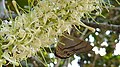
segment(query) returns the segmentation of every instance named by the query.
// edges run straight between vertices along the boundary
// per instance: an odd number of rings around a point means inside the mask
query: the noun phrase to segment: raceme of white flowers
[[[3,52],[1,52],[0,60],[0,64],[2,64],[4,59],[4,61],[7,60],[13,64],[15,65],[19,65],[19,61],[22,60],[23,60],[36,54],[37,51],[39,51],[40,47],[47,47],[54,43],[55,43],[55,38],[62,35],[62,33],[66,31],[67,31],[69,34],[72,27],[72,25],[83,26],[94,32],[94,29],[88,26],[87,26],[80,21],[80,18],[84,17],[84,14],[88,14],[92,12],[90,11],[97,10],[98,10],[99,13],[101,10],[101,2],[102,0],[98,1],[100,0],[43,0],[39,2],[37,6],[34,6],[33,10],[28,13],[25,13],[21,15],[16,17],[15,20],[11,20],[11,23],[2,23],[0,26],[0,45],[1,43],[0,48],[1,46],[0,50],[3,50]]]

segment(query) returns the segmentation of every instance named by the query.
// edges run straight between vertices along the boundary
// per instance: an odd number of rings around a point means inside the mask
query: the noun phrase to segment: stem
[[[59,67],[61,60],[59,57],[57,63],[54,67]]]

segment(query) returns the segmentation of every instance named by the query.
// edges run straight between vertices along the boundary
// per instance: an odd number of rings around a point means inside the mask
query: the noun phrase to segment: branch
[[[98,28],[102,29],[116,31],[114,32],[120,33],[120,25],[116,25],[104,23],[97,23],[99,24],[95,23],[91,23],[85,22],[83,23],[89,26],[94,28]]]

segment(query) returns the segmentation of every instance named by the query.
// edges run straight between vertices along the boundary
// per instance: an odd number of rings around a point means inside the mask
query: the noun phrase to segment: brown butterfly
[[[59,39],[59,41],[56,47],[55,51],[55,55],[60,58],[63,59],[67,58],[76,53],[84,53],[89,51],[92,50],[92,45],[91,47],[90,42],[87,42],[81,39],[68,35],[63,35],[65,36],[61,36]]]

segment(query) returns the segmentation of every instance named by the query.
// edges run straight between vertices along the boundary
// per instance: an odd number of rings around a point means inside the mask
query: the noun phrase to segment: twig
[[[100,24],[94,23],[89,23],[85,22],[83,23],[94,28],[98,28],[102,29],[116,31],[114,32],[120,33],[120,25],[116,25],[103,23],[98,23]]]
[[[43,62],[36,56],[32,56],[30,59],[34,61],[36,61],[36,62],[38,65],[43,64],[45,66],[47,66],[43,63],[45,62]]]
[[[83,39],[85,35],[88,30],[87,27],[83,32],[80,38],[81,39]]]
[[[57,63],[54,67],[59,67],[61,60],[59,57]]]
[[[98,53],[96,56],[95,54],[94,60],[92,66],[93,67],[95,67],[95,63],[98,57]]]
[[[109,9],[116,10],[120,10],[120,7],[106,7]]]
[[[63,65],[63,67],[68,67],[69,62],[68,64],[69,59],[70,58],[66,59],[65,59],[64,63],[65,62]]]

